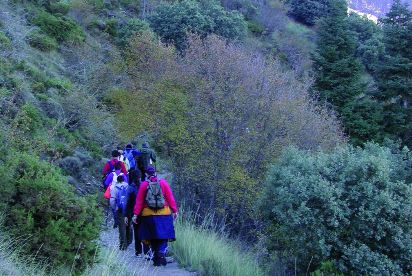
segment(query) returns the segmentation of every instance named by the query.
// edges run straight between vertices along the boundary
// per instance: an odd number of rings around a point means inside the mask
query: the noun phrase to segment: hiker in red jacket
[[[119,162],[121,163],[121,171],[125,176],[128,173],[126,169],[125,164],[118,159],[120,155],[120,154],[117,150],[113,150],[112,153],[112,159],[107,162],[106,163],[103,169],[102,173],[105,178],[109,173],[110,173],[114,171],[114,165]]]
[[[168,241],[175,241],[175,233],[173,221],[177,216],[177,206],[171,189],[168,183],[165,179],[158,179],[153,166],[149,166],[145,172],[149,175],[148,180],[141,183],[139,188],[133,213],[135,214],[132,219],[135,224],[138,219],[140,224],[139,231],[139,235],[141,240],[149,241],[154,252],[153,263],[154,266],[164,266],[167,264],[165,256],[167,248]]]

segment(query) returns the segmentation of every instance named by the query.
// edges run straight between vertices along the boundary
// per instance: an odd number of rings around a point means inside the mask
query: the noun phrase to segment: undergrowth
[[[0,275],[33,275],[42,276],[47,274],[46,271],[47,267],[43,264],[38,262],[36,259],[36,255],[29,256],[27,255],[22,256],[21,249],[21,244],[23,244],[28,237],[13,238],[0,229]],[[0,215],[0,224],[3,224],[4,219],[4,215]]]
[[[219,228],[217,224],[213,221],[213,217],[204,218],[200,225],[196,225],[193,220],[191,214],[184,214],[176,220],[175,227],[177,237],[175,242],[171,243],[171,250],[175,258],[182,266],[192,270],[198,271],[200,275],[243,276],[251,275],[255,276],[264,275],[263,271],[260,269],[257,261],[253,253],[245,252],[236,244],[228,239],[223,228]]]

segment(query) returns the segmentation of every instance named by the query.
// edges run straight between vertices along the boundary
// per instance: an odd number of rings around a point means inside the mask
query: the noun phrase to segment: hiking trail
[[[117,228],[113,230],[112,226],[113,222],[111,221],[105,229],[101,232],[99,242],[103,252],[99,269],[96,270],[96,274],[92,272],[92,275],[127,275],[150,276],[154,275],[159,276],[191,276],[198,275],[194,272],[190,272],[179,267],[177,262],[175,259],[172,263],[168,263],[165,267],[154,267],[151,261],[135,256],[134,244],[134,240],[125,251],[119,251],[119,233]],[[158,174],[159,178],[164,178],[166,174]],[[104,273],[106,270],[108,273]]]

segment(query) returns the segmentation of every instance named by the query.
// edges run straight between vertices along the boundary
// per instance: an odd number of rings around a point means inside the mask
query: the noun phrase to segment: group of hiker
[[[118,149],[112,151],[112,157],[105,165],[103,169],[103,184],[105,191],[105,198],[109,200],[109,205],[114,217],[114,228],[118,228],[119,232],[119,250],[126,250],[133,241],[135,242],[135,255],[141,258],[152,259],[154,266],[164,266],[167,264],[166,257],[168,242],[175,240],[175,234],[173,221],[177,216],[177,207],[173,193],[168,183],[165,179],[159,179],[156,172],[156,155],[154,151],[150,149],[148,143],[143,143],[140,149],[134,148],[132,144],[128,144],[124,150]]]

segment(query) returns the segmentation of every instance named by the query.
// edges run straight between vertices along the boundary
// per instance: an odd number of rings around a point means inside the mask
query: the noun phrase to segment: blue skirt
[[[173,219],[172,215],[156,215],[154,216],[146,216],[140,217],[141,220],[139,232],[141,241],[142,240],[165,239],[171,240],[175,240],[175,232],[173,223]]]

